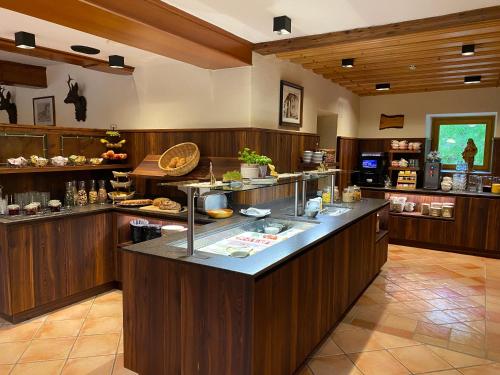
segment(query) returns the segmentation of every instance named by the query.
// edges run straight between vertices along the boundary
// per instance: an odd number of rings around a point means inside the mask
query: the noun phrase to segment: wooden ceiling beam
[[[0,84],[3,85],[27,87],[40,88],[47,88],[46,68],[42,66],[37,66],[24,64],[8,61],[0,61]]]
[[[89,69],[119,75],[132,75],[135,68],[127,65],[122,69],[109,68],[108,61],[98,59],[83,55],[66,52],[40,46],[33,49],[22,49],[15,46],[14,40],[0,38],[0,50],[33,57],[76,65]]]
[[[362,41],[378,40],[388,38],[398,38],[409,35],[420,33],[431,32],[451,28],[458,28],[472,24],[490,21],[500,19],[500,6],[496,6],[452,14],[379,26],[369,27],[302,37],[259,43],[254,46],[254,51],[264,55],[275,54],[321,47],[351,43]]]
[[[1,7],[104,38],[208,69],[218,69],[250,65],[252,61],[252,44],[211,24],[171,6],[160,0],[112,0],[86,0],[86,2],[75,0],[54,1],[38,0],[23,1],[15,0],[0,0]]]
[[[466,86],[462,83],[463,84],[439,85],[435,86],[413,87],[409,87],[393,89],[392,86],[390,91],[377,91],[375,90],[354,92],[360,96],[374,96],[383,95],[400,94],[438,91],[457,90],[471,89],[478,88],[497,87],[497,85],[494,81],[493,83],[487,82],[489,83],[483,83],[472,85]]]

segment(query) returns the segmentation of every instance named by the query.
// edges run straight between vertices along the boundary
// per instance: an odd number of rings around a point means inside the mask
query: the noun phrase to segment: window
[[[451,118],[449,117],[439,117],[433,118],[432,125],[432,149],[440,152],[444,169],[455,169],[457,162],[462,160],[462,153],[467,144],[467,139],[472,138],[477,146],[478,152],[475,158],[474,165],[476,170],[489,171],[491,166],[492,144],[495,116],[470,116],[466,117]]]

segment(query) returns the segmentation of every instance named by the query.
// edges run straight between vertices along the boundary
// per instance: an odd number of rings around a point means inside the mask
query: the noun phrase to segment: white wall
[[[394,138],[413,137],[420,138],[426,137],[426,116],[432,114],[450,114],[487,113],[500,113],[500,88],[477,88],[471,89],[431,92],[427,93],[401,94],[360,97],[360,120],[358,132],[358,138]],[[404,114],[405,118],[404,128],[379,130],[380,117],[382,113],[387,115]],[[500,137],[500,126],[497,121],[495,132],[496,137]]]
[[[316,133],[318,113],[325,112],[338,114],[338,135],[347,136],[355,136],[358,123],[359,105],[359,97],[340,86],[308,70],[297,64],[282,61],[273,56],[262,56],[254,53],[252,71],[252,96],[251,101],[252,125],[257,127],[272,128],[277,128],[279,121],[279,83],[281,79],[295,83],[304,87],[303,124],[301,131]]]
[[[304,86],[304,124],[301,131],[316,133],[317,111],[324,110],[339,114],[339,135],[355,136],[359,109],[359,98],[348,91],[294,64],[254,54],[254,66],[248,67],[210,71],[172,60],[163,63],[138,67],[132,77],[105,74],[66,64],[51,65],[47,67],[48,89],[11,88],[18,108],[18,124],[33,124],[32,97],[55,95],[57,125],[96,128],[108,128],[112,123],[123,129],[155,128],[249,127],[278,128],[279,88],[281,78]],[[68,90],[66,82],[68,73],[78,81],[81,93],[88,99],[87,121],[78,123],[74,118],[74,106],[63,102]],[[6,111],[0,111],[0,122],[8,122]]]

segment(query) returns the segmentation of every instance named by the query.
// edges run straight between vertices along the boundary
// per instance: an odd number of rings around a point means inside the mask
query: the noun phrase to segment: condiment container
[[[430,212],[430,216],[432,216],[437,217],[442,216],[442,210],[444,210],[440,207],[432,207],[431,205]]]
[[[422,203],[421,206],[421,211],[422,215],[430,215],[430,204],[426,203]]]
[[[354,200],[357,201],[361,201],[362,196],[361,189],[361,188],[355,185],[353,187],[353,192]]]
[[[90,183],[90,188],[88,196],[88,200],[90,204],[94,204],[98,202],[98,193],[96,189],[96,185],[95,180],[91,180]]]
[[[83,206],[87,205],[88,202],[88,198],[85,185],[85,181],[80,181],[79,183],[79,187],[77,193],[77,202],[76,202],[78,206]]]
[[[454,204],[443,204],[442,209],[442,213],[441,211],[442,216],[448,218],[452,218],[454,215]]]
[[[491,192],[495,194],[500,194],[500,177],[494,177],[492,180],[491,188]]]
[[[50,200],[48,203],[49,209],[50,207],[51,212],[60,212],[62,203],[58,200]]]
[[[105,180],[99,180],[98,200],[98,203],[101,204],[105,204],[107,200],[107,192],[105,186]]]
[[[331,188],[332,187],[328,186],[323,189],[322,198],[323,204],[329,204],[331,201],[331,195],[332,193]]]
[[[20,206],[17,204],[12,204],[7,206],[7,214],[11,216],[18,215],[20,214]]]
[[[351,186],[351,188],[346,188],[343,190],[342,197],[342,201],[346,203],[350,203],[354,202],[354,193]]]

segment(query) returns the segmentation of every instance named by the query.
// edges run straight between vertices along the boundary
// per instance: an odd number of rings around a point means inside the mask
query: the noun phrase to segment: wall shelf
[[[387,169],[391,170],[400,171],[418,171],[421,169],[418,167],[390,167]]]
[[[417,150],[395,150],[391,149],[391,150],[387,151],[392,154],[421,154],[422,151],[421,150],[415,151]]]
[[[400,213],[394,212],[390,212],[390,215],[395,216],[399,216],[412,218],[427,219],[438,220],[451,221],[455,221],[454,217],[450,218],[439,216],[422,215],[420,212],[406,212]]]
[[[71,166],[62,166],[58,167],[54,166],[38,167],[21,167],[17,168],[13,167],[0,167],[0,175],[13,174],[23,174],[40,173],[63,172],[89,171],[98,170],[132,169],[132,165],[128,164],[104,164],[93,166],[94,165]]]

